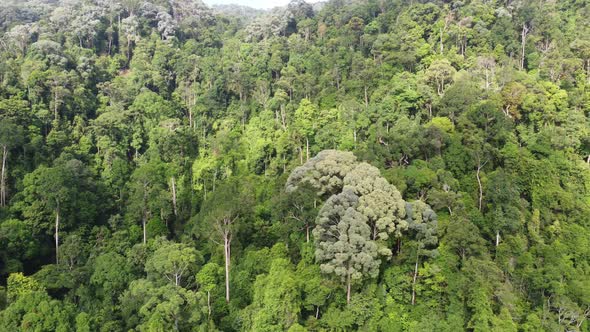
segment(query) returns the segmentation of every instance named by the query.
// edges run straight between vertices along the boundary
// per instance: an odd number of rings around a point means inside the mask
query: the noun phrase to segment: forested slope
[[[590,4],[584,0],[548,1],[433,1],[335,0],[312,6],[297,0],[283,8],[263,12],[236,7],[209,8],[197,0],[8,0],[0,4],[0,331],[590,331]]]

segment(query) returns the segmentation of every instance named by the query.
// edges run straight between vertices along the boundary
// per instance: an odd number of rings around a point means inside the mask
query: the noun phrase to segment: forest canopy
[[[448,1],[331,0],[314,4],[293,0],[286,6],[263,11],[233,5],[209,7],[198,0],[0,0],[0,331],[464,331],[590,331],[590,3],[584,0]]]

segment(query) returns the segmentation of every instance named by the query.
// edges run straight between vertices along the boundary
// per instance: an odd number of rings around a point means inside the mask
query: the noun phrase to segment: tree
[[[133,276],[131,272],[131,267],[128,263],[126,257],[113,252],[108,252],[96,257],[92,268],[94,268],[89,280],[90,284],[96,288],[95,293],[106,302],[114,304],[117,300],[122,292],[127,288],[128,283],[132,280]]]
[[[301,137],[305,138],[306,154],[306,161],[310,160],[309,159],[310,149],[310,138],[314,136],[315,133],[318,128],[318,123],[317,122],[319,114],[316,106],[311,103],[308,99],[302,99],[299,106],[295,112],[294,117],[294,125],[296,129],[299,133]]]
[[[21,272],[10,274],[7,280],[7,299],[12,302],[16,300],[20,297],[33,292],[40,291],[45,291],[45,288],[40,285],[37,280],[30,277],[24,276]]]
[[[300,284],[292,265],[286,258],[277,258],[272,261],[270,265],[270,270],[268,274],[258,276],[254,284],[254,295],[252,303],[252,321],[250,329],[254,331],[267,331],[286,330],[297,323],[300,314],[301,306],[301,297]]]
[[[147,232],[147,222],[157,213],[162,214],[164,206],[167,206],[167,201],[161,197],[167,197],[165,187],[165,182],[164,171],[161,163],[154,161],[140,161],[141,164],[135,170],[132,175],[129,184],[130,194],[128,208],[130,218],[137,218],[141,220],[143,235],[143,244],[146,244],[148,235]]]
[[[346,152],[334,150],[323,150],[303,165],[293,170],[287,180],[286,187],[286,191],[289,192],[296,190],[299,183],[306,182],[316,189],[318,196],[326,198],[333,194],[340,192],[342,188],[344,178],[356,165],[356,157],[350,152]]]
[[[27,330],[47,332],[53,331],[58,332],[65,332],[74,330],[72,322],[75,314],[75,306],[58,300],[53,299],[44,291],[36,291],[25,294],[12,303],[4,310],[0,312],[0,329],[6,331],[15,330],[25,331]]]
[[[511,232],[515,231],[520,224],[522,218],[520,210],[520,191],[517,186],[517,181],[503,169],[499,168],[494,173],[490,174],[486,187],[486,200],[488,212],[487,214],[490,219],[489,224],[495,234],[495,245],[496,247],[500,244],[501,231],[507,231]]]
[[[356,210],[367,217],[367,222],[371,229],[371,240],[377,240],[384,241],[388,240],[390,234],[394,234],[399,237],[402,231],[407,228],[406,220],[404,219],[406,206],[397,188],[389,183],[380,175],[380,171],[377,168],[366,163],[360,163],[351,171],[346,175],[343,181],[343,191],[350,190],[360,198]],[[392,253],[386,248],[381,248],[381,252],[385,252],[388,257]]]
[[[5,207],[8,195],[7,194],[7,187],[8,161],[9,151],[14,147],[22,144],[23,138],[23,133],[22,128],[13,121],[9,119],[3,119],[0,123],[0,147],[2,150],[2,156],[0,176],[0,207]]]
[[[200,216],[207,226],[207,230],[203,230],[215,244],[223,245],[223,249],[225,276],[225,294],[226,302],[230,302],[230,282],[231,248],[232,242],[240,227],[240,219],[247,217],[252,200],[250,184],[245,181],[240,181],[235,179],[231,179],[218,187],[204,203]]]
[[[416,244],[416,258],[412,283],[412,298],[411,302],[413,306],[416,301],[416,287],[418,274],[418,270],[421,256],[432,257],[437,254],[437,250],[432,248],[438,243],[437,230],[437,217],[434,211],[426,204],[419,200],[411,203],[406,203],[406,208],[408,227],[413,234]]]
[[[323,273],[336,275],[345,283],[347,303],[350,303],[352,282],[358,281],[367,276],[376,277],[378,273],[380,262],[377,244],[371,238],[371,229],[368,225],[366,216],[357,211],[359,199],[352,190],[346,189],[341,193],[330,197],[322,207],[316,221],[317,225],[313,232],[316,246],[316,258]]]
[[[1,256],[4,262],[4,268],[0,273],[9,273],[23,270],[23,263],[34,258],[39,254],[41,247],[41,243],[35,238],[33,230],[30,224],[20,220],[14,219],[7,219],[0,223],[0,250]]]
[[[208,312],[209,318],[212,314],[211,301],[211,293],[216,287],[222,274],[223,274],[222,269],[219,265],[213,262],[209,262],[202,267],[196,275],[196,280],[199,285],[201,289],[207,292],[207,302]]]
[[[59,263],[60,228],[65,221],[68,226],[74,224],[75,220],[91,221],[95,218],[96,212],[99,207],[96,203],[96,196],[88,169],[84,165],[81,161],[74,159],[62,161],[53,167],[41,166],[31,173],[26,175],[23,181],[25,187],[23,204],[20,208],[24,216],[36,226],[46,228],[48,224],[49,215],[53,214],[54,220],[53,229],[56,263]]]
[[[134,315],[139,316],[139,321],[137,325],[140,331],[183,331],[188,329],[193,326],[198,326],[202,318],[201,296],[197,293],[171,284],[159,287],[155,284],[145,279],[139,279],[134,281],[129,285],[129,289],[122,295],[121,302],[124,308],[124,318],[130,322]]]
[[[149,273],[155,273],[164,276],[165,278],[176,286],[181,286],[183,276],[192,274],[191,272],[195,270],[199,259],[202,259],[196,249],[193,248],[181,243],[170,243],[167,241],[161,241],[159,247],[146,262],[146,271]]]
[[[297,190],[288,193],[284,196],[281,196],[281,208],[285,211],[284,218],[288,220],[294,220],[300,231],[302,226],[305,231],[305,238],[306,242],[310,242],[310,235],[313,224],[318,211],[318,200],[315,189],[308,184],[304,183],[299,186]]]
[[[451,65],[449,61],[444,59],[433,61],[429,68],[426,71],[426,76],[427,80],[434,83],[436,87],[438,95],[441,96],[444,94],[447,85],[452,82],[453,76],[456,72],[455,68]]]

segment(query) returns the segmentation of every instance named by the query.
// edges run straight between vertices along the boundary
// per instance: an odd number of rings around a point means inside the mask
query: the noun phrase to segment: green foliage
[[[0,331],[575,331],[589,332],[590,190],[590,55],[589,4],[584,1],[389,1],[331,0],[317,5],[298,0],[266,12],[237,6],[209,7],[197,0],[0,1]]]
[[[167,241],[163,241],[157,245],[157,249],[147,261],[145,267],[148,275],[152,273],[163,279],[167,280],[177,286],[181,286],[183,276],[192,275],[194,270],[202,259],[200,254],[195,249],[180,243],[167,243]]]
[[[37,291],[44,291],[44,289],[34,278],[24,276],[21,272],[17,273],[10,274],[10,275],[7,281],[7,299],[10,301],[15,301],[20,297],[29,293]]]

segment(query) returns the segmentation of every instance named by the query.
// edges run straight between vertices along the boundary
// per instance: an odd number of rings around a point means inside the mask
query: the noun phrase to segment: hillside
[[[549,1],[435,1],[333,0],[317,5],[295,0],[285,7],[262,12],[237,6],[208,7],[199,0],[11,0],[0,4],[0,331],[459,331],[590,331],[590,4],[583,0]]]

